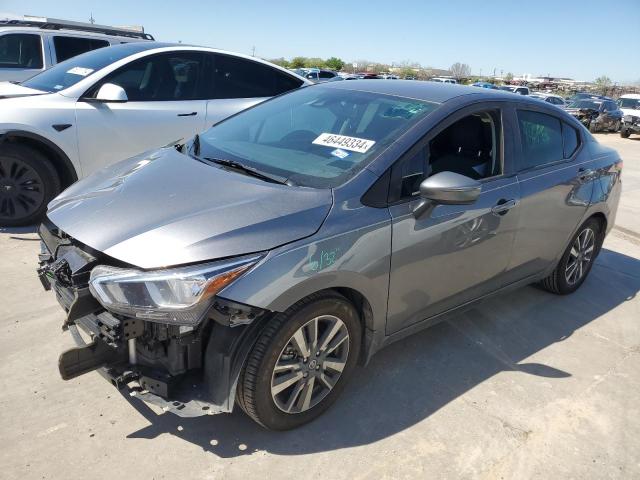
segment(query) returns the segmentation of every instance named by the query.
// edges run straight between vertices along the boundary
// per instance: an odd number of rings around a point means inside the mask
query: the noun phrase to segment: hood
[[[267,250],[314,234],[320,227],[332,205],[332,191],[274,184],[203,163],[169,147],[134,157],[106,168],[73,185],[50,203],[47,216],[61,230],[86,245],[119,260],[141,268],[148,269],[205,261]]]
[[[48,93],[43,91],[22,86],[23,85],[16,84],[9,82],[0,82],[0,98],[10,98],[27,96],[44,94]]]

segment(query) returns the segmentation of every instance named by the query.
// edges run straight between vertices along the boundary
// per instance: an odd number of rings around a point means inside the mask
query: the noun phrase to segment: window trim
[[[43,71],[46,67],[46,58],[44,47],[44,40],[43,35],[38,33],[14,31],[15,32],[7,32],[1,35],[0,37],[15,35],[27,35],[31,36],[38,37],[40,46],[39,50],[40,54],[40,67],[28,67],[21,65],[13,66],[9,65],[5,65],[0,63],[0,69],[16,70],[39,71]]]
[[[566,120],[545,109],[532,105],[520,105],[515,107],[514,112],[515,117],[514,126],[516,130],[514,138],[516,139],[515,143],[517,152],[515,164],[516,167],[515,172],[517,175],[537,170],[541,170],[552,166],[556,166],[573,162],[583,149],[585,142],[582,131]],[[550,116],[558,120],[561,124],[562,150],[562,159],[544,164],[521,168],[524,162],[523,158],[524,154],[520,129],[520,123],[517,115],[519,110],[530,111]],[[569,158],[564,159],[564,145],[563,124],[567,124],[578,132],[578,146]]]
[[[505,153],[507,149],[506,132],[510,119],[509,109],[510,105],[505,102],[484,101],[464,106],[454,111],[430,129],[416,142],[405,151],[387,170],[390,170],[387,202],[387,206],[402,204],[417,200],[416,196],[400,198],[396,195],[402,187],[394,187],[394,182],[398,182],[399,178],[396,172],[400,164],[408,160],[420,150],[426,147],[430,141],[448,127],[460,120],[470,115],[495,110],[499,110],[501,129],[500,134],[499,159],[502,173],[477,180],[482,184],[488,183],[503,178],[513,176],[515,172],[508,168]],[[386,176],[386,172],[380,175],[380,179]]]

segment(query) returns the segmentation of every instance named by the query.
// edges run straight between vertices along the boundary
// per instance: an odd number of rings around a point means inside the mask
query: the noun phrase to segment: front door
[[[87,94],[90,100],[105,82],[122,86],[129,97],[126,103],[99,103],[81,98],[76,105],[79,153],[84,176],[106,165],[179,140],[188,139],[205,128],[206,104],[202,90],[204,86],[202,54],[196,52],[172,52],[147,56],[126,65],[104,79]]]
[[[392,251],[388,305],[387,334],[393,333],[502,287],[505,283],[505,273],[509,264],[520,213],[519,184],[511,171],[510,134],[503,142],[502,113],[500,107],[481,111],[465,112],[454,117],[414,156],[393,168],[391,193],[395,192],[393,182],[400,182],[400,201],[389,207],[392,218]],[[439,205],[429,214],[416,218],[412,212],[420,201],[415,194],[419,181],[426,176],[421,174],[421,154],[426,158],[426,172],[431,175],[444,171],[453,171],[476,179],[482,183],[482,193],[473,205]]]

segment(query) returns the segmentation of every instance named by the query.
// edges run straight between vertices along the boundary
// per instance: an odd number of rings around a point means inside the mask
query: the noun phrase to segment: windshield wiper
[[[269,182],[281,184],[283,185],[294,186],[293,182],[292,182],[285,177],[266,173],[254,168],[233,160],[203,157],[203,159],[222,166],[236,170],[246,174]]]

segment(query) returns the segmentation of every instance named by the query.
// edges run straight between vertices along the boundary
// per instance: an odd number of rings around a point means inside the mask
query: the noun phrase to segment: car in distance
[[[99,368],[112,383],[135,397],[183,417],[230,411],[237,405],[262,426],[276,430],[293,428],[316,418],[334,402],[358,363],[365,363],[383,346],[433,324],[488,296],[535,282],[557,295],[575,292],[585,280],[613,223],[621,190],[621,159],[615,151],[599,144],[576,119],[551,105],[506,93],[428,82],[385,82],[353,81],[320,84],[282,95],[225,120],[186,144],[152,151],[113,165],[75,184],[52,201],[40,232],[43,244],[39,274],[45,288],[52,288],[67,313],[65,324],[79,345],[61,355],[58,367],[66,380]]]
[[[619,130],[622,124],[623,114],[614,100],[603,98],[583,98],[570,103],[566,108],[567,112],[577,118],[590,132],[594,133],[606,130],[616,132]]]
[[[633,133],[640,134],[640,94],[627,94],[620,97],[617,102],[618,105],[623,114],[623,121],[620,130],[620,134],[622,138],[628,138]]]
[[[472,83],[471,86],[476,87],[488,89],[497,89],[499,88],[495,85],[491,83],[487,82],[474,82],[476,83]]]
[[[226,117],[270,97],[312,83],[282,68],[255,58],[208,48],[147,42],[139,42],[102,48],[69,59],[17,85],[9,83],[0,84],[0,186],[0,226],[29,225],[41,218],[50,199],[74,181],[112,163],[153,148],[190,138]]]
[[[457,84],[458,83],[457,80],[451,78],[441,77],[433,77],[435,78],[431,78],[430,81],[441,83]]]
[[[331,81],[339,81],[344,79],[338,75],[338,73],[331,70],[313,68],[302,68],[293,70],[297,74],[315,83],[321,83]]]
[[[135,28],[114,27],[39,17],[24,17],[14,19],[0,20],[0,81],[21,82],[56,64],[85,52],[113,45],[155,39],[149,34],[145,33],[143,27]]]
[[[498,89],[522,95],[529,95],[530,91],[528,87],[524,86],[508,85],[502,85],[504,86],[499,86]]]
[[[556,95],[548,93],[538,92],[530,94],[530,98],[539,99],[546,102],[556,106],[560,108],[565,108],[568,104],[562,96]]]

